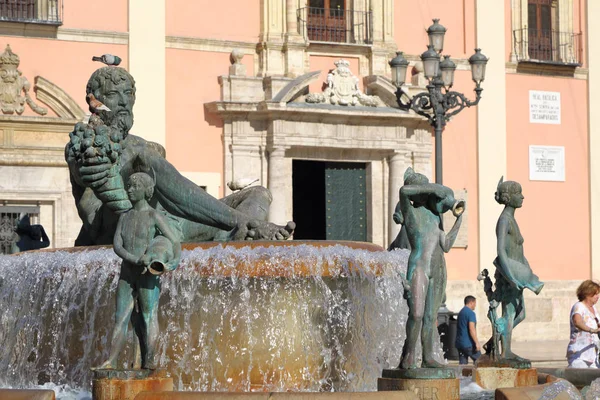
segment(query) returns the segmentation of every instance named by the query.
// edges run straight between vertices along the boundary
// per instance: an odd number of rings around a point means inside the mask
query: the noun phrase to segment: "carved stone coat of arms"
[[[47,112],[46,108],[41,107],[32,100],[29,94],[31,86],[30,82],[24,77],[18,67],[20,63],[19,56],[13,53],[8,44],[3,54],[0,54],[0,108],[3,114],[11,114],[16,113],[20,115],[24,112],[24,105],[26,101],[33,111],[44,116]]]
[[[334,63],[336,67],[327,75],[327,86],[322,93],[311,93],[307,95],[306,102],[311,103],[329,103],[334,105],[347,106],[354,106],[359,105],[375,107],[382,105],[382,101],[376,96],[368,96],[361,92],[359,88],[359,81],[357,77],[353,75],[350,69],[350,65],[348,61],[342,59]]]

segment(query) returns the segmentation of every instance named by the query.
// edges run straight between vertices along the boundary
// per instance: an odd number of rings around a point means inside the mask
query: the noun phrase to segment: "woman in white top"
[[[600,285],[592,280],[585,280],[578,288],[576,293],[579,301],[572,306],[570,317],[570,341],[567,350],[568,367],[575,368],[598,368],[598,347],[600,343],[598,332],[600,332],[600,315],[594,306],[597,303],[600,296]]]

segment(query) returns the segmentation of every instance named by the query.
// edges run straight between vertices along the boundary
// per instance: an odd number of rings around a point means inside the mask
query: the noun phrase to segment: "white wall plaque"
[[[565,148],[562,146],[539,146],[531,145],[529,148],[529,164],[530,180],[545,181],[565,181]]]
[[[529,107],[530,123],[551,124],[561,124],[561,107],[560,92],[552,92],[529,90]]]

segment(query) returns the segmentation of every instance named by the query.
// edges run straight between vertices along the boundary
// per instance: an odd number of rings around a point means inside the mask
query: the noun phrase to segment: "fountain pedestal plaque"
[[[418,396],[420,400],[460,400],[460,380],[455,377],[455,371],[450,368],[417,368],[415,369],[383,369],[382,378],[378,378],[378,391],[412,391]]]
[[[156,392],[169,391],[173,391],[173,379],[167,376],[165,371],[160,370],[156,371],[144,370],[125,370],[99,369],[94,371],[92,394],[93,400],[133,400],[140,392],[147,391]]]

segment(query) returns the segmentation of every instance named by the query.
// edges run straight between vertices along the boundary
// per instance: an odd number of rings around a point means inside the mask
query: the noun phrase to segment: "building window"
[[[62,25],[62,0],[0,0],[0,21],[32,23],[55,25]]]
[[[511,57],[511,61],[515,62],[551,64],[558,65],[566,65],[573,67],[581,65],[582,59],[582,32],[575,33],[573,27],[573,0],[512,0],[512,13],[513,39]]]
[[[300,30],[309,41],[314,42],[330,42],[339,43],[370,44],[372,41],[372,21],[371,12],[359,11],[355,11],[348,9],[346,0],[308,0],[308,7],[298,9],[298,25]]]
[[[15,231],[18,223],[21,217],[26,214],[29,216],[30,222],[32,224],[39,224],[39,207],[23,206],[0,206],[0,254],[11,254],[19,250],[15,246],[19,238]]]
[[[552,28],[552,0],[528,0],[528,50],[530,58],[545,61],[551,61],[554,59],[552,42],[554,32]]]

